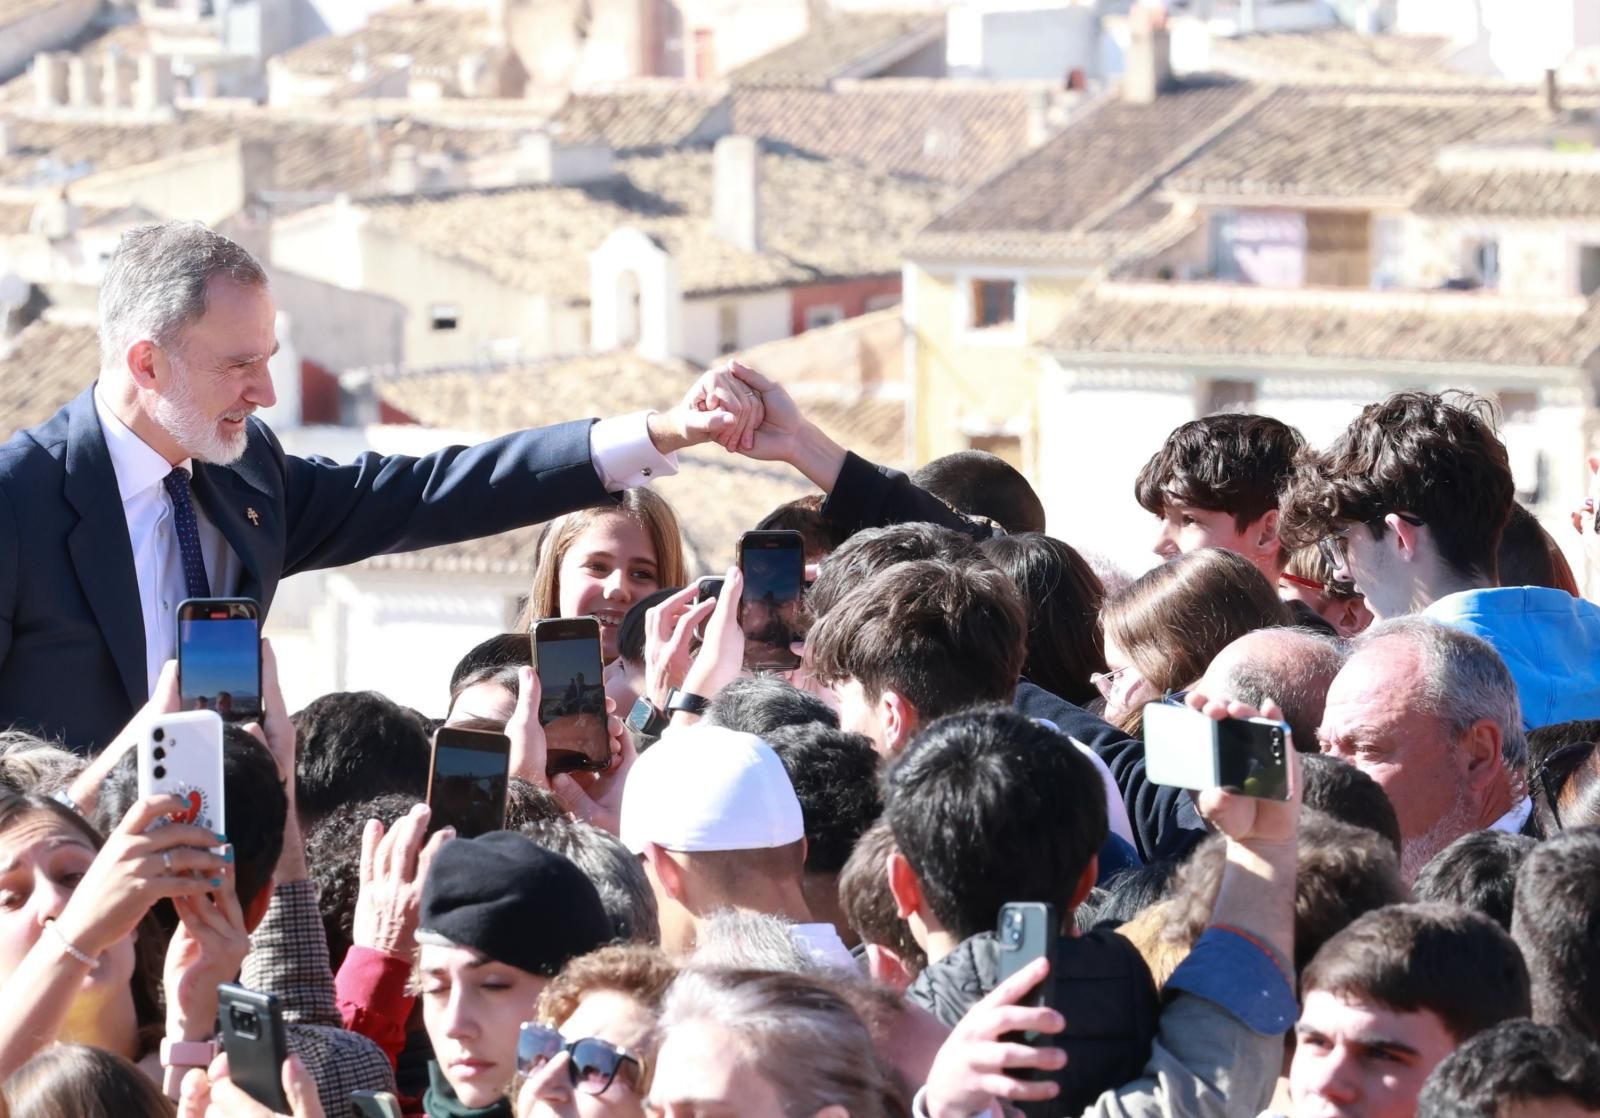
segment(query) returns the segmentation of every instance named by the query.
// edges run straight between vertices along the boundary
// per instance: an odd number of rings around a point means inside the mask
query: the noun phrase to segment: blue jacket
[[[1527,729],[1574,720],[1600,718],[1600,606],[1559,590],[1540,587],[1504,587],[1465,591],[1445,596],[1423,610],[1423,615],[1484,639],[1500,653],[1517,685],[1524,724]]]

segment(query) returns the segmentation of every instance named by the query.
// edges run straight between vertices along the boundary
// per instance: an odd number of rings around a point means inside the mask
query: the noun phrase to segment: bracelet
[[[70,957],[83,964],[92,968],[98,964],[98,959],[83,951],[70,941],[59,930],[53,919],[46,922],[45,928],[52,933],[59,945]]]

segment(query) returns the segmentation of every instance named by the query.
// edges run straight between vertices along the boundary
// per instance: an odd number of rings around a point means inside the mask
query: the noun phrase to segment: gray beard
[[[1422,835],[1402,842],[1401,869],[1403,880],[1409,885],[1414,882],[1428,862],[1457,839],[1474,830],[1474,814],[1464,786],[1457,784],[1456,797],[1450,809],[1442,815],[1429,830]]]
[[[248,445],[248,430],[243,429],[235,436],[224,434],[219,427],[219,421],[208,418],[200,412],[190,382],[191,372],[179,359],[169,354],[175,375],[170,393],[156,398],[153,416],[156,421],[168,435],[196,461],[219,465],[230,465],[242,457]]]

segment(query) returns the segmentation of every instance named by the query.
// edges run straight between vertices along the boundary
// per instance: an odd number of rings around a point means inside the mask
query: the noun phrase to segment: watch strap
[[[670,693],[666,706],[666,712],[668,716],[680,711],[696,715],[703,714],[710,704],[710,700],[702,696],[691,693],[675,687]]]

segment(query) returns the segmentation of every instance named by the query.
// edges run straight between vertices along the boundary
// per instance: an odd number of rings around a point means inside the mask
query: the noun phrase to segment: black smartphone
[[[545,731],[547,752],[546,770],[548,775],[579,770],[602,771],[610,764],[610,749],[599,623],[592,617],[540,619],[533,622],[531,630],[532,661],[541,685],[539,720]]]
[[[177,652],[182,710],[215,710],[225,721],[238,722],[257,721],[262,717],[259,606],[253,599],[186,599],[178,605],[178,645]]]
[[[1262,718],[1215,720],[1187,707],[1168,703],[1150,703],[1144,707],[1143,722],[1147,779],[1156,784],[1193,789],[1220,787],[1262,799],[1287,800],[1289,796],[1288,759],[1291,732],[1285,722]]]
[[[696,580],[697,591],[694,604],[699,604],[707,600],[718,598],[722,591],[725,581],[724,576],[702,576]]]
[[[274,1113],[288,1114],[291,1107],[282,1088],[283,1064],[289,1058],[281,1004],[275,995],[259,993],[231,983],[219,984],[218,1024],[224,1050],[227,1054],[231,1079],[242,1091]]]
[[[1057,947],[1060,937],[1060,920],[1054,904],[1033,902],[1003,904],[997,926],[999,982],[1003,982],[1042,956],[1051,960],[1050,973],[1023,1000],[1022,1004],[1035,1007],[1055,1006],[1057,982]],[[1022,1032],[1002,1039],[1038,1047],[1059,1047],[1061,1037],[1033,1032]],[[1023,1070],[1008,1073],[1019,1079],[1047,1078],[1051,1073]],[[1054,1112],[1022,1106],[1023,1114],[1038,1115]]]
[[[801,596],[804,586],[804,550],[802,534],[788,530],[746,532],[740,539],[739,554],[744,583],[738,618],[745,637],[744,667],[754,670],[790,670],[801,662],[790,646],[801,639]]]
[[[427,795],[434,828],[453,827],[459,837],[470,838],[503,828],[509,772],[509,739],[503,734],[444,726],[435,731]]]
[[[385,1091],[358,1090],[351,1093],[352,1118],[402,1118],[403,1112],[395,1095]]]

